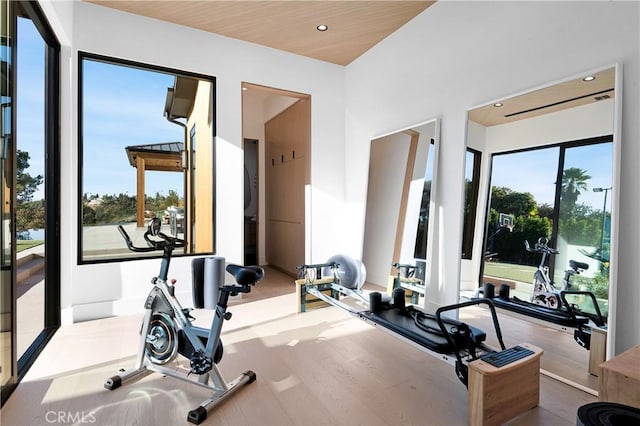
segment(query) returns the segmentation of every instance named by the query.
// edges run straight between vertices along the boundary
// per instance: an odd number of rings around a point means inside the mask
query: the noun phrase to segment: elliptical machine
[[[174,279],[168,284],[167,277],[172,253],[175,248],[186,246],[184,240],[161,233],[161,219],[155,218],[150,222],[144,237],[148,247],[135,247],[129,236],[122,226],[117,227],[130,250],[136,252],[163,251],[159,275],[151,280],[153,286],[145,302],[145,314],[142,325],[140,344],[135,367],[105,380],[104,388],[114,390],[130,380],[143,377],[152,372],[156,372],[195,384],[213,391],[211,397],[189,412],[187,418],[190,423],[199,424],[206,419],[209,411],[244,385],[256,381],[256,374],[249,370],[227,384],[217,367],[223,355],[223,347],[220,337],[223,321],[231,319],[231,313],[226,311],[229,297],[241,293],[249,293],[252,286],[263,278],[265,272],[258,266],[243,266],[231,264],[226,266],[226,271],[233,275],[237,284],[225,284],[223,279],[213,279],[212,286],[214,290],[209,293],[205,289],[204,294],[215,298],[215,313],[210,328],[206,329],[192,324],[191,309],[183,309],[175,296]],[[195,259],[193,263],[194,277],[194,301],[197,308],[203,307],[204,265],[203,259]],[[177,358],[179,354],[190,360],[190,371],[186,374],[162,366]],[[224,258],[217,257],[213,259],[224,265]],[[189,378],[191,374],[197,375],[197,381]]]

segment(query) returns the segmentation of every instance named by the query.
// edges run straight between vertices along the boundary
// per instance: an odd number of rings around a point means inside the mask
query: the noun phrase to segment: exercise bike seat
[[[246,293],[250,292],[250,286],[254,285],[264,277],[264,272],[262,268],[258,266],[242,266],[233,264],[229,264],[225,268],[227,272],[233,276],[236,283],[232,284],[221,284],[220,289],[231,294],[239,292]],[[205,307],[204,286],[204,280],[205,258],[196,258],[192,260],[192,286],[193,308],[200,309]]]
[[[264,276],[264,271],[261,267],[257,266],[243,266],[235,264],[228,264],[226,267],[226,271],[232,275],[237,283],[242,286],[254,285],[261,280]]]
[[[570,259],[572,260],[569,260],[569,267],[575,270],[580,269],[584,270],[588,270],[589,266],[587,263],[580,262]]]

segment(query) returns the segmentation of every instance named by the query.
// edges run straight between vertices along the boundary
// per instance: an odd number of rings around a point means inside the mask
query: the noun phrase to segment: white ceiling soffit
[[[315,0],[311,1],[192,1],[188,0],[170,1],[138,0],[134,1],[112,0],[85,0],[87,2],[210,32],[341,65],[348,64],[433,4],[435,1],[338,1]],[[329,28],[323,32],[316,30],[321,23]]]

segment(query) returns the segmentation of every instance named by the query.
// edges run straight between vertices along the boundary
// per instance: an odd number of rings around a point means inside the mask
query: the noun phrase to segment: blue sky
[[[35,29],[31,20],[20,18],[18,22],[18,39],[20,39],[20,47],[17,51],[17,62],[21,72],[17,79],[17,88],[18,94],[15,106],[17,125],[17,139],[18,149],[29,152],[30,156],[28,173],[33,176],[40,175],[44,176],[44,157],[43,153],[44,123],[44,44],[39,34]],[[39,191],[34,194],[34,200],[44,198],[44,185],[40,185]]]
[[[136,169],[129,165],[125,150],[125,146],[184,140],[183,128],[166,120],[163,114],[167,88],[174,85],[174,76],[93,61],[85,61],[83,73],[84,94],[83,117],[83,193],[100,194],[136,194]],[[18,38],[20,42],[17,61],[20,73],[17,83],[18,97],[16,108],[18,148],[30,154],[30,167],[28,171],[31,175],[44,175],[43,137],[44,133],[44,43],[30,20],[20,18],[18,26]],[[146,193],[153,196],[157,191],[165,195],[172,189],[182,196],[183,190],[183,177],[181,173],[146,172]],[[44,195],[44,185],[40,186],[33,199],[41,199]]]
[[[166,120],[163,115],[167,88],[174,85],[174,76],[165,74],[88,60],[83,61],[83,141],[84,155],[83,192],[100,195],[127,192],[131,195],[135,195],[136,187],[136,169],[129,165],[125,147],[133,145],[183,141],[184,135],[183,128]],[[183,194],[183,177],[182,173],[156,172],[146,172],[146,193],[153,196],[157,191],[166,195],[170,189]]]
[[[539,204],[546,203],[553,206],[555,193],[555,183],[557,175],[559,148],[555,147],[546,149],[494,156],[492,170],[492,186],[504,186],[520,192],[531,192]],[[583,169],[590,176],[587,191],[582,192],[578,201],[590,205],[596,209],[602,210],[604,193],[594,193],[591,189],[600,187],[607,188],[611,186],[612,144],[599,144],[567,149],[565,156],[565,168],[576,167]],[[609,192],[607,204],[609,209],[611,196]]]

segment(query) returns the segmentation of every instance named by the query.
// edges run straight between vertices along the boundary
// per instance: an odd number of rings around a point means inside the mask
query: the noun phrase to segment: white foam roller
[[[203,291],[204,301],[204,309],[215,309],[218,301],[219,291],[220,287],[224,285],[225,277],[225,258],[221,256],[214,256],[205,258],[204,265],[204,287]]]

